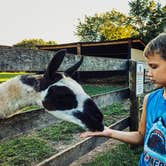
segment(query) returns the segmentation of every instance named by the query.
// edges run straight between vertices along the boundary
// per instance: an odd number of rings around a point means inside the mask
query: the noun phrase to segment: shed
[[[81,54],[86,56],[107,57],[113,58],[130,59],[144,61],[144,59],[142,55],[145,45],[143,41],[139,39],[127,38],[126,39],[122,39],[109,41],[97,42],[79,42],[62,44],[54,45],[49,45],[45,46],[41,45],[37,47],[42,50],[57,51],[61,49],[67,49],[67,51],[68,53],[80,55]]]

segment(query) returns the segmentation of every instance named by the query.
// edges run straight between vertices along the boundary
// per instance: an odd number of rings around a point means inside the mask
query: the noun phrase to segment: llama
[[[21,108],[35,104],[36,104],[44,108],[47,112],[60,119],[74,123],[88,130],[95,131],[101,131],[104,129],[103,120],[103,116],[100,110],[96,105],[89,95],[87,95],[79,83],[78,83],[71,77],[75,71],[79,68],[83,60],[83,55],[77,63],[65,71],[63,72],[56,72],[62,62],[66,53],[66,50],[59,50],[54,56],[50,62],[44,74],[37,75],[35,74],[29,74],[15,77],[5,82],[0,84],[0,119],[7,118],[18,112],[16,111]]]

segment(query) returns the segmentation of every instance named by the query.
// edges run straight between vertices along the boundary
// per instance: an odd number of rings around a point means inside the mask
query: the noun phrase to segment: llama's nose
[[[97,131],[103,131],[104,130],[104,126],[103,123],[100,123],[98,126]]]

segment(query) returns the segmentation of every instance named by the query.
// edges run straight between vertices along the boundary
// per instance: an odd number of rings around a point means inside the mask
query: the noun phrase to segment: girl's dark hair
[[[146,46],[144,50],[144,53],[143,53],[145,57],[152,56],[155,54],[159,54],[165,61],[166,59],[166,34],[165,32],[160,34],[156,37],[157,38],[152,39]]]

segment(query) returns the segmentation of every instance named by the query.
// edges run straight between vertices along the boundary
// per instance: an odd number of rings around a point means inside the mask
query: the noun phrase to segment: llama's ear
[[[73,72],[76,72],[78,68],[79,68],[83,61],[83,56],[81,56],[81,59],[74,65],[65,71],[65,74],[69,76],[71,76],[75,73]]]
[[[53,79],[55,73],[59,67],[63,60],[66,53],[66,50],[64,49],[62,50],[61,50],[57,52],[56,53],[50,62],[48,66],[44,75],[45,78],[49,79]]]

